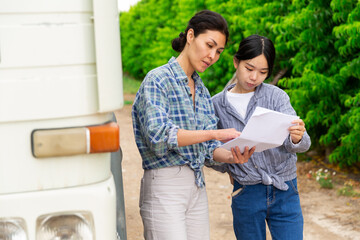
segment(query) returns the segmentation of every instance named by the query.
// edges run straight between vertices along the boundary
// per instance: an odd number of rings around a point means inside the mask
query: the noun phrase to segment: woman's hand
[[[223,148],[219,147],[214,150],[213,155],[213,159],[218,162],[229,163],[238,164],[242,164],[248,162],[249,159],[254,152],[255,151],[255,147],[254,147],[249,150],[250,149],[246,146],[243,153],[241,153],[239,147],[232,148],[231,151],[229,151]]]
[[[240,136],[241,132],[238,131],[234,128],[231,128],[227,129],[222,129],[214,130],[214,139],[218,140],[224,143]]]
[[[299,143],[303,136],[305,131],[306,131],[305,124],[302,119],[298,119],[291,122],[294,124],[297,124],[295,125],[290,127],[289,130],[291,139],[294,144],[295,144]]]
[[[236,147],[231,149],[232,156],[232,160],[231,158],[230,163],[238,163],[242,164],[248,162],[248,160],[254,152],[255,151],[255,147],[249,149],[249,147],[245,147],[244,151],[245,152],[241,153],[239,147]],[[232,161],[234,162],[231,162]]]

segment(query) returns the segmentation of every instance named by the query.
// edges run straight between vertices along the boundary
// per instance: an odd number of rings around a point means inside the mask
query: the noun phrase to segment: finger
[[[290,123],[294,124],[298,124],[303,126],[304,125],[305,125],[302,119],[297,119],[295,120],[294,120]]]
[[[290,132],[290,135],[293,136],[298,136],[302,137],[304,135],[304,131],[296,130],[294,130]]]
[[[228,129],[237,137],[241,135],[241,132],[236,130],[235,128],[230,128],[232,129]]]
[[[245,147],[243,155],[241,152],[239,147],[236,147],[236,149],[237,157],[240,163],[242,164],[246,162],[247,162],[247,158],[243,156],[248,152],[248,147]]]
[[[237,159],[239,159],[239,161],[242,156],[240,150],[240,148],[239,147],[235,147],[235,150]]]
[[[290,136],[293,137],[300,137],[300,139],[303,135],[303,132],[298,131],[290,133]]]
[[[248,162],[249,157],[250,159],[251,154],[248,146],[246,146],[244,150],[243,156],[244,158],[244,162]]]
[[[230,136],[232,137],[230,138],[235,138],[239,137],[241,133],[240,133],[236,131],[237,132],[232,132]]]
[[[242,161],[242,159],[243,157],[239,148],[239,147],[234,148],[236,149],[237,160],[238,159],[241,163]]]
[[[301,126],[292,126],[294,127],[290,127],[289,130],[290,133],[298,131],[299,132],[304,133],[305,132],[305,128]]]
[[[231,148],[231,150],[233,158],[233,162],[236,163],[238,161],[236,153],[234,148]]]
[[[255,146],[251,148],[249,157],[249,159],[254,152],[255,152],[256,148]]]
[[[254,153],[255,149],[255,147],[252,147],[250,150],[248,146],[247,147],[246,145],[245,150],[243,155],[245,159],[244,158],[244,162],[248,162],[248,161],[253,153]]]
[[[302,131],[295,129],[296,130],[291,130],[290,133],[290,135],[301,135],[299,134],[303,132]]]

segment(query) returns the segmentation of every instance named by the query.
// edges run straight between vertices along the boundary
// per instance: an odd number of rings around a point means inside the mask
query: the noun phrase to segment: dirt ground
[[[336,189],[323,189],[312,177],[307,176],[310,170],[317,170],[313,163],[302,162],[298,162],[298,185],[305,224],[304,225],[304,240],[343,240],[347,239],[356,240],[360,240],[360,199],[342,196],[338,196]],[[120,111],[116,112],[117,119],[120,126],[120,142],[123,152],[123,159],[122,166],[123,174],[126,215],[127,235],[127,240],[139,240],[143,239],[143,228],[138,206],[140,181],[143,173],[141,166],[141,158],[136,146],[132,129],[131,112],[131,105],[126,105]],[[205,168],[206,181],[209,205],[211,240],[235,240],[232,225],[231,200],[230,196],[232,189],[228,176],[207,168]],[[134,96],[125,96],[125,100],[132,101]],[[271,239],[269,233],[267,239]]]

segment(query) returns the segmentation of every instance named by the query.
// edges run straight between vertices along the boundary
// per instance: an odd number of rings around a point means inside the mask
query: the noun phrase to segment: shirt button
[[[256,170],[258,167],[256,164],[255,166]]]

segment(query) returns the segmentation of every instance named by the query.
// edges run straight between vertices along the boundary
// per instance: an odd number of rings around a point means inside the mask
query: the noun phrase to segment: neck
[[[187,76],[189,80],[191,77],[194,71],[194,69],[189,60],[188,56],[182,51],[178,57],[177,56],[177,60],[181,67]]]
[[[240,88],[239,85],[240,84],[236,84],[231,90],[230,88],[230,92],[233,93],[241,93],[239,94],[251,93],[248,91],[246,91]],[[254,92],[256,88],[255,87],[254,91],[250,91],[253,92]]]

